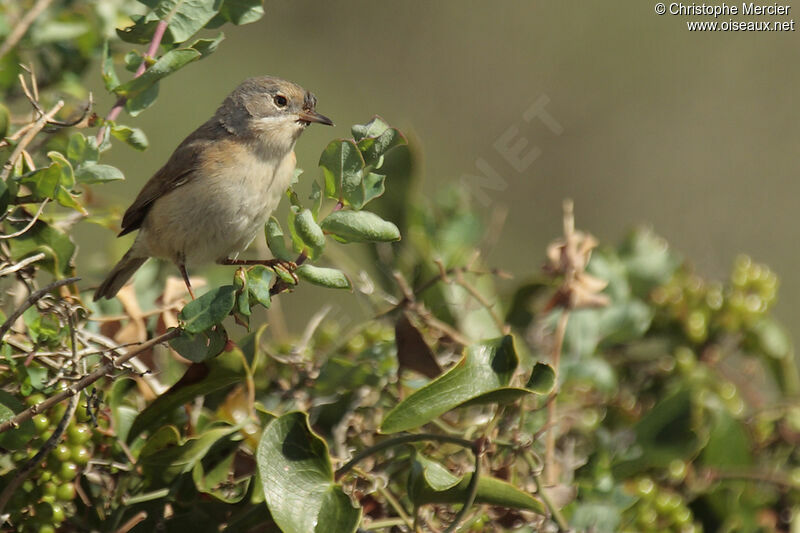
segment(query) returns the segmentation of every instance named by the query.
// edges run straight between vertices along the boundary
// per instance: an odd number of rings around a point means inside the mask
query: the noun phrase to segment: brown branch
[[[180,335],[180,329],[174,329],[140,344],[137,349],[130,351],[114,360],[109,360],[91,373],[80,379],[77,383],[41,402],[21,412],[10,419],[0,424],[0,433],[5,432],[9,429],[18,427],[20,423],[30,419],[36,414],[47,409],[76,394],[101,378],[118,366],[123,364],[132,358],[158,344],[166,342]]]

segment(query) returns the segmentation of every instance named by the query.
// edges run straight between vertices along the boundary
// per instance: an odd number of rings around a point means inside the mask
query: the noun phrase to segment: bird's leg
[[[250,260],[244,260],[227,258],[220,261],[220,264],[226,265],[243,266],[261,265],[273,269],[280,268],[290,274],[296,283],[298,282],[297,278],[294,272],[298,266],[295,262],[278,259]]]
[[[184,264],[182,262],[178,265],[182,276],[192,300],[195,300],[195,295],[194,295],[186,268]]]

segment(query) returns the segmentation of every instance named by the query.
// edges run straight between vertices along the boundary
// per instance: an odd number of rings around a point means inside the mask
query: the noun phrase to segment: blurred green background
[[[310,177],[318,177],[317,157],[332,136],[349,136],[349,126],[378,114],[410,136],[420,151],[417,169],[431,193],[476,172],[476,161],[482,157],[502,178],[502,190],[482,189],[490,201],[474,205],[488,217],[507,211],[505,228],[487,257],[487,263],[512,271],[518,279],[540,268],[546,244],[561,233],[561,200],[574,198],[578,225],[611,245],[637,224],[649,224],[707,276],[723,278],[737,253],[745,252],[770,265],[782,279],[778,313],[792,332],[797,333],[800,275],[795,206],[800,188],[797,178],[799,136],[796,97],[800,69],[798,33],[688,32],[685,17],[655,15],[654,2],[440,1],[356,1],[266,0],[266,16],[254,25],[226,28],[227,38],[214,55],[179,72],[162,85],[156,105],[137,118],[121,117],[121,122],[145,129],[152,147],[142,154],[121,146],[110,152],[109,163],[119,166],[129,179],[98,190],[108,201],[125,205],[186,135],[209,117],[227,93],[247,76],[270,74],[295,81],[318,95],[318,110],[336,120],[336,128],[311,127],[297,145],[298,165],[306,170],[304,191]],[[510,128],[540,154],[522,173],[514,169],[495,148],[496,141]],[[559,136],[535,118],[527,123],[521,114],[542,97],[549,99],[546,109],[564,130]],[[290,318],[304,316],[311,298],[319,299],[321,288],[281,300]],[[114,239],[108,231],[93,227],[84,231],[84,250]],[[96,73],[93,84],[100,114],[112,105]],[[97,250],[81,257],[95,269],[109,258]],[[352,295],[330,293],[330,297],[346,306]],[[114,245],[121,254],[128,241]]]

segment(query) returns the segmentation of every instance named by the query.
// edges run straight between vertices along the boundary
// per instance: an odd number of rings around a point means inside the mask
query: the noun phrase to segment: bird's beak
[[[299,119],[298,120],[303,122],[310,123],[317,123],[332,126],[334,125],[333,121],[327,117],[314,111],[309,111],[303,110],[298,115]]]

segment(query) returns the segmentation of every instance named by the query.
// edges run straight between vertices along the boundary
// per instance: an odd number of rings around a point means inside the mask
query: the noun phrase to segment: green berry
[[[78,467],[75,463],[69,462],[64,462],[59,470],[58,474],[60,478],[65,481],[70,481],[74,480],[77,476],[78,472]]]
[[[46,495],[54,496],[56,495],[58,487],[53,481],[49,481],[41,485],[41,490],[43,495],[48,496]]]
[[[668,466],[668,470],[669,478],[674,482],[681,482],[685,479],[687,472],[687,463],[684,461],[679,459],[675,459],[670,462]]]
[[[71,449],[65,444],[60,444],[53,450],[52,455],[60,462],[64,462],[70,459],[71,455]]]
[[[42,435],[46,430],[50,428],[51,424],[49,419],[46,415],[42,414],[38,414],[33,417],[32,421],[37,434]]]
[[[652,497],[655,493],[656,487],[654,483],[650,478],[645,477],[638,480],[636,486],[636,492],[639,496],[643,498],[647,498]]]
[[[82,424],[70,425],[67,430],[67,440],[73,444],[83,444],[90,440],[92,436],[92,432],[88,425]]]
[[[26,397],[25,401],[27,405],[32,406],[42,402],[47,398],[43,394],[39,393],[35,393]]]
[[[73,448],[72,447],[71,458],[77,465],[84,466],[88,463],[91,458],[91,454],[87,448],[83,446],[77,446]]]
[[[65,502],[70,501],[75,498],[76,493],[75,488],[73,483],[63,483],[57,487],[56,497],[59,501],[63,501]]]

